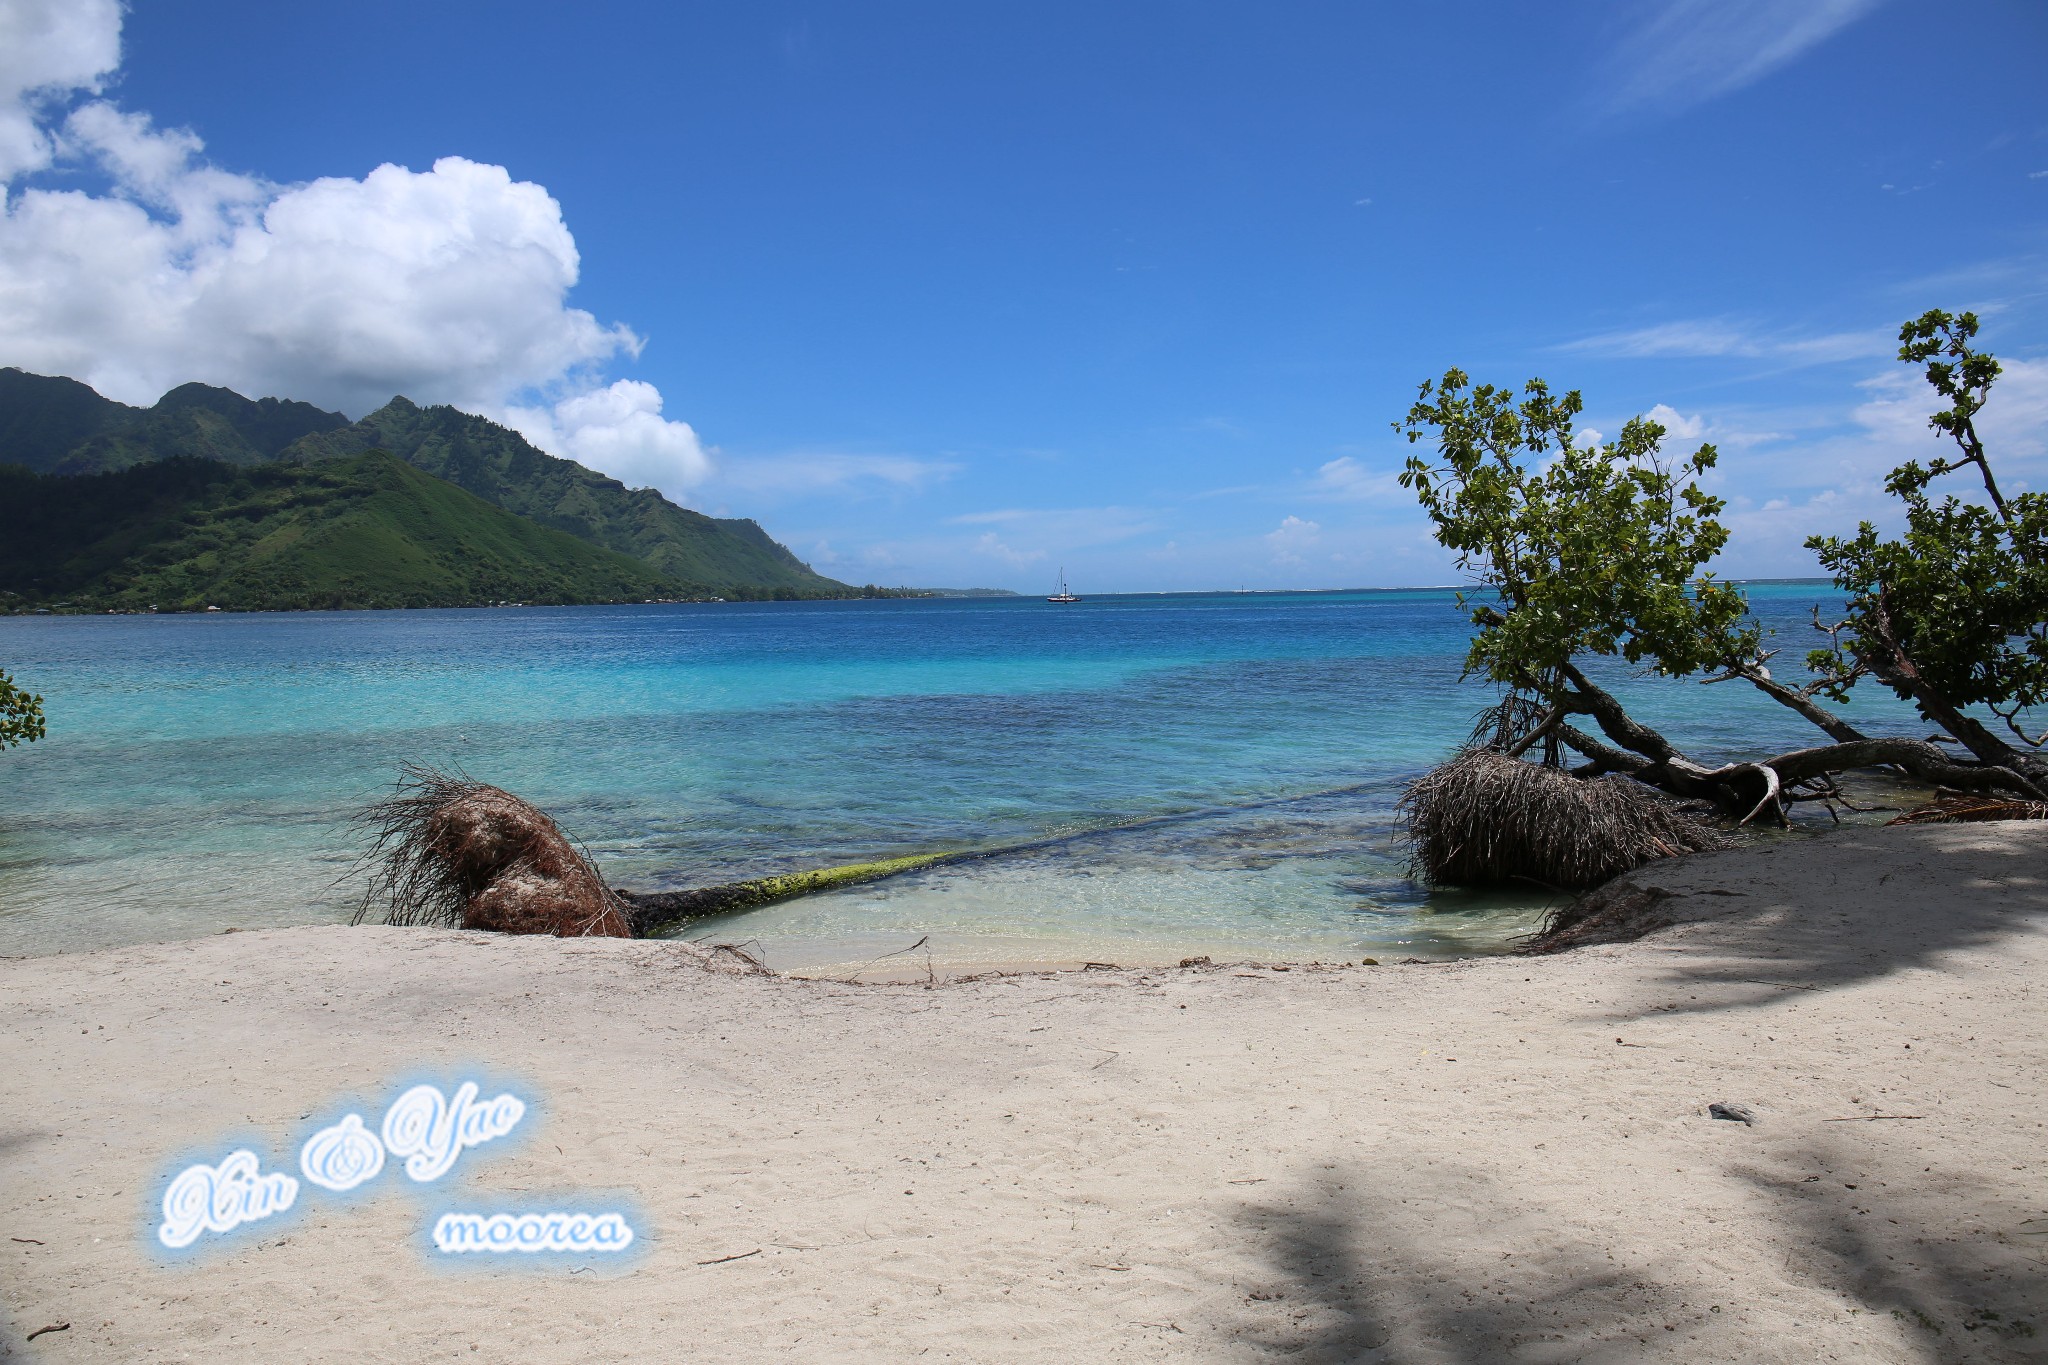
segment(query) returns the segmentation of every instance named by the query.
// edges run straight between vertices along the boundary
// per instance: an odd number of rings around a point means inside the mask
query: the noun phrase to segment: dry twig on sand
[[[1945,791],[1937,794],[1935,801],[1898,816],[1886,823],[1894,825],[1930,823],[2003,821],[2008,820],[2048,820],[2048,802],[1979,793]]]

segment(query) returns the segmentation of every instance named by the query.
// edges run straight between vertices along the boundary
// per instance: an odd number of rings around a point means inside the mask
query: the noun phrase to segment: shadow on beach
[[[1781,1171],[1731,1170],[1726,1184],[1732,1217],[1691,1221],[1677,1208],[1652,1247],[1587,1210],[1544,1206],[1537,1195],[1451,1163],[1399,1173],[1397,1190],[1384,1173],[1330,1165],[1292,1201],[1247,1204],[1237,1217],[1270,1272],[1265,1281],[1242,1287],[1235,1342],[1247,1358],[1394,1365],[1493,1365],[1497,1362],[1804,1361],[1847,1349],[1860,1359],[1906,1362],[2030,1362],[2048,1350],[2048,1245],[2048,1221],[2011,1213],[2000,1226],[1927,1226],[1926,1214],[1942,1206],[1938,1192],[1916,1187],[1893,1196],[1869,1183],[1793,1173],[1855,1168],[1844,1154],[1818,1143],[1771,1162]]]
[[[1681,927],[1648,940],[1669,959],[1668,979],[1690,993],[1659,1001],[1652,1008],[1696,1011],[1748,1006],[1781,998],[1787,990],[1828,990],[1915,968],[1935,969],[1944,953],[1993,948],[2003,936],[2048,927],[2048,821],[1850,828],[1812,839],[1691,858],[1667,867],[1654,864],[1629,875],[1630,882],[1672,893],[1658,908]]]
[[[1640,1359],[1651,1334],[1663,1336],[1665,1323],[1688,1322],[1687,1342],[1703,1341],[1695,1327],[1710,1305],[1614,1257],[1562,1227],[1541,1228],[1527,1200],[1504,1197],[1486,1176],[1469,1170],[1436,1168],[1420,1178],[1403,1171],[1399,1194],[1353,1167],[1347,1179],[1328,1173],[1294,1204],[1248,1204],[1239,1223],[1261,1245],[1271,1278],[1248,1291],[1238,1342],[1252,1358],[1286,1357],[1309,1362],[1379,1362],[1421,1365],[1483,1365],[1503,1361],[1627,1361]]]

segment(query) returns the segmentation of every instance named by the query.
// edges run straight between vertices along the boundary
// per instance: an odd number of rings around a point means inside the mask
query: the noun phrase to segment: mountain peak
[[[402,394],[357,422],[302,402],[269,398],[254,401],[225,388],[199,383],[180,385],[146,411],[115,404],[75,381],[0,371],[0,464],[15,462],[44,473],[83,474],[127,469],[181,456],[245,468],[275,463],[317,468],[377,451],[523,519],[639,561],[681,594],[729,597],[839,597],[855,590],[814,572],[752,521],[716,519],[676,505],[652,489],[630,490],[610,476],[539,450],[520,434],[487,418],[446,405],[421,406]]]
[[[253,406],[251,401],[236,391],[195,381],[180,385],[166,392],[152,408],[156,411],[170,411],[198,407],[214,410],[234,407]]]

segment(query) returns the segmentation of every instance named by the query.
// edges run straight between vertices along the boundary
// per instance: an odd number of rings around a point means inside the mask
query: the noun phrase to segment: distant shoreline
[[[379,612],[564,609],[597,607],[767,605],[790,605],[827,602],[900,601],[1034,601],[1034,595],[1003,590],[953,590],[897,588],[871,594],[822,597],[624,599],[568,603],[506,602],[328,608],[260,608],[225,607],[146,609],[57,606],[0,610],[0,617],[188,616],[272,614],[349,614]],[[1080,602],[1141,599],[1160,600],[1230,597],[1298,597],[1474,591],[1471,584],[1435,584],[1391,587],[1340,587],[1305,589],[1230,589],[1111,592],[1080,595]],[[1825,577],[1722,579],[1730,586],[1806,586],[1831,589],[1833,580]]]

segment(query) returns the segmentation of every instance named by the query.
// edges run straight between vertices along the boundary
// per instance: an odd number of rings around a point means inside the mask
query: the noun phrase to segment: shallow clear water
[[[1488,951],[1529,926],[1535,900],[1426,892],[1407,880],[1390,834],[1400,785],[1455,746],[1491,692],[1457,680],[1467,629],[1448,591],[1393,592],[1100,599],[1063,607],[1019,599],[85,618],[0,618],[0,665],[45,696],[50,738],[0,755],[0,953],[34,953],[345,917],[352,907],[350,811],[388,791],[402,761],[454,766],[530,797],[591,848],[614,883],[640,890],[904,854],[1078,835],[1056,845],[802,900],[691,928],[725,942],[752,939],[777,968],[838,971],[928,941],[878,970],[1093,960],[1154,963],[1189,955],[1335,960]],[[1615,677],[1631,704],[1702,759],[1813,742],[1817,732],[1752,690]],[[1802,653],[1820,585],[1760,584],[1749,589],[1755,610]],[[1853,714],[1906,713],[1872,693]]]

